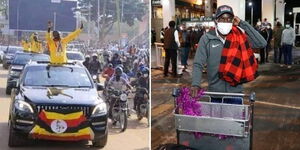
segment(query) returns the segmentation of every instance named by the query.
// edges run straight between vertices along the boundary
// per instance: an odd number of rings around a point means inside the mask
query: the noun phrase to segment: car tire
[[[6,87],[6,94],[9,95],[11,94],[12,89],[8,87]]]
[[[19,134],[16,132],[14,130],[10,124],[9,126],[9,135],[8,146],[11,147],[18,147],[28,145],[30,142],[30,140],[25,138],[27,138],[27,137],[23,135]]]
[[[98,138],[92,141],[93,146],[96,147],[101,148],[105,147],[105,146],[107,143],[108,133],[106,133],[105,136],[101,137],[103,138]]]

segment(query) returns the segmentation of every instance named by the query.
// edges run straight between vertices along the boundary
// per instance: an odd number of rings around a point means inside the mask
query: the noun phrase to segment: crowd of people
[[[197,50],[199,46],[198,44],[202,36],[211,31],[215,31],[216,27],[202,26],[186,26],[184,23],[180,25],[176,25],[175,21],[170,21],[168,27],[162,28],[159,34],[160,36],[160,42],[164,43],[164,47],[166,54],[165,58],[164,71],[164,76],[167,77],[169,72],[168,69],[171,61],[172,67],[172,76],[175,77],[177,76],[177,53],[179,53],[180,63],[184,68],[183,71],[187,70],[188,62],[188,58],[194,58]],[[260,59],[257,59],[261,65],[270,62],[270,57],[269,53],[274,50],[273,57],[273,62],[280,65],[282,67],[292,68],[292,50],[294,45],[295,39],[295,31],[292,27],[290,22],[286,21],[284,26],[276,18],[275,27],[273,28],[271,23],[266,18],[262,21],[258,20],[257,24],[253,28],[264,38],[267,43],[265,47],[258,49],[253,48],[254,52],[258,54]]]

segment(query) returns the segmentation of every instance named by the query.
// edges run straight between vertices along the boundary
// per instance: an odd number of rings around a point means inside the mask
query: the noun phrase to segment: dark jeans
[[[289,65],[293,64],[292,63],[292,48],[293,46],[292,45],[288,45],[284,44],[282,48],[283,48],[284,62],[284,64]]]
[[[190,48],[188,47],[182,47],[181,50],[181,65],[187,65],[187,61],[188,59]]]
[[[242,98],[237,98],[239,97],[235,98],[224,98],[224,102],[222,103],[233,104],[242,104]],[[222,98],[216,98],[212,97],[211,100],[211,102],[217,103],[221,103],[222,102]]]
[[[262,63],[260,64],[265,63],[265,58],[266,48],[262,48],[264,49],[260,49],[260,59],[261,57],[260,63]]]
[[[166,53],[164,68],[164,74],[165,76],[168,75],[168,70],[170,62],[171,59],[172,67],[172,72],[173,76],[176,76],[177,74],[177,50],[175,49],[165,49]]]
[[[283,54],[282,52],[282,48],[280,47],[278,48],[274,48],[274,63],[281,63],[281,59]]]
[[[271,48],[270,43],[268,43],[266,48],[265,49],[266,55],[265,60],[266,58],[266,62],[270,62],[268,61],[269,53],[269,52]]]

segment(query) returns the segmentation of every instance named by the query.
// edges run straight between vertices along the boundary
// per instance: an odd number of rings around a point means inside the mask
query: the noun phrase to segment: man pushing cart
[[[175,121],[178,134],[178,140],[181,144],[188,145],[197,149],[213,150],[224,149],[232,149],[241,150],[251,148],[250,139],[250,134],[252,110],[254,99],[254,94],[247,95],[243,94],[243,89],[242,84],[252,81],[259,75],[257,74],[258,65],[253,53],[253,49],[264,48],[267,44],[263,37],[248,23],[235,16],[231,7],[226,5],[218,6],[215,20],[216,28],[201,37],[199,44],[194,60],[192,78],[192,87],[188,89],[181,88],[176,102]],[[186,110],[186,107],[182,107],[183,103],[177,100],[184,95],[183,102],[192,103],[189,101],[184,101],[189,96],[194,100],[192,107],[199,106],[199,110],[193,113]],[[202,73],[205,65],[207,69],[208,85],[208,92],[203,92],[199,95]],[[244,98],[250,98],[249,104],[245,104]],[[194,135],[190,135],[191,131]],[[185,95],[187,92],[189,95]]]

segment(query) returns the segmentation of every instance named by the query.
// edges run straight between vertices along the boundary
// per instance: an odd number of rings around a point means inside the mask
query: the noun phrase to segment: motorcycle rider
[[[85,62],[84,60],[83,64],[89,71],[90,65],[90,56],[88,55],[85,56]]]
[[[133,83],[137,88],[137,89],[134,99],[134,111],[135,109],[138,113],[139,112],[139,108],[138,105],[139,101],[143,100],[145,94],[149,95],[148,91],[149,87],[149,70],[146,66],[141,72],[141,74],[137,81],[134,83]]]
[[[103,77],[107,80],[105,82],[107,83],[114,74],[115,71],[112,64],[110,63],[109,63],[107,68],[105,68],[102,74],[102,78]]]
[[[127,80],[122,77],[121,77],[123,73],[123,69],[121,67],[117,67],[115,70],[115,74],[114,75],[109,81],[107,87],[111,88],[109,89],[119,90],[121,91],[123,87],[124,86],[125,86],[129,89],[132,89],[131,85],[129,84]],[[112,115],[112,107],[114,106],[111,106],[115,103],[116,99],[110,99],[109,116],[111,119]],[[113,122],[114,125],[117,122]]]
[[[100,71],[101,73],[101,65],[97,58],[98,58],[97,55],[98,54],[93,54],[92,57],[92,61],[90,63],[89,67],[89,71],[92,76],[95,75],[97,76],[97,82],[101,82],[99,80],[98,74],[99,74]]]
[[[113,65],[113,67],[117,67],[119,64],[123,64],[122,63],[120,59],[120,57],[118,53],[115,53],[112,58],[111,62]]]

